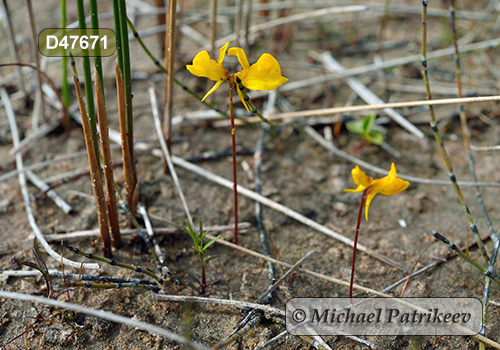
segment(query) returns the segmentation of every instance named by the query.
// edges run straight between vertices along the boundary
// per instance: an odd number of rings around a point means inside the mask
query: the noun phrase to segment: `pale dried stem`
[[[95,150],[90,128],[89,122],[87,118],[87,113],[84,100],[83,99],[78,80],[75,74],[73,74],[73,78],[79,105],[80,112],[82,120],[82,125],[89,163],[91,182],[97,210],[99,227],[101,235],[103,251],[104,256],[108,258],[112,257],[108,220],[108,213],[101,175],[98,161],[94,150]]]
[[[102,86],[101,79],[96,68],[94,68],[94,80],[97,111],[97,119],[98,123],[103,166],[106,190],[107,195],[106,200],[107,204],[109,225],[113,241],[114,248],[119,248],[122,246],[122,242],[120,232],[117,205],[117,201],[115,193],[115,185],[113,171],[113,164],[111,155],[107,115]]]
[[[45,191],[47,197],[48,197],[66,214],[70,214],[74,209],[52,189],[50,189],[49,185],[43,180],[31,171],[25,171],[26,175],[31,182],[41,191]]]
[[[256,303],[247,302],[234,300],[222,299],[199,297],[186,296],[170,295],[156,294],[152,297],[157,300],[167,301],[186,302],[206,303],[222,305],[228,305],[243,309],[246,308],[250,308],[264,311],[268,313],[281,316],[285,316],[285,311],[269,306]]]
[[[390,103],[387,103],[375,105],[367,105],[343,107],[337,107],[313,110],[284,113],[269,116],[267,120],[274,121],[292,118],[300,118],[331,115],[339,113],[349,113],[370,110],[380,110],[390,108],[401,108],[425,106],[430,106],[445,105],[475,103],[500,101],[500,95],[493,96],[488,96],[464,98],[443,99],[414,101]],[[240,124],[246,121],[256,123],[262,121],[257,117],[250,117],[245,119],[245,121],[239,121]],[[229,121],[224,121],[225,123],[220,122],[218,126],[228,126],[230,125]]]
[[[77,231],[67,233],[49,234],[45,235],[46,240],[49,242],[54,242],[62,240],[66,242],[71,241],[75,241],[81,239],[91,239],[100,235],[98,228],[93,230]],[[157,227],[153,228],[153,233],[156,235],[184,234],[186,232],[179,226],[177,227]],[[206,226],[205,229],[213,233],[230,231],[234,229],[234,225],[216,225],[214,226]],[[138,229],[132,228],[121,229],[122,236],[138,235]],[[250,227],[250,223],[244,222],[238,225],[239,230],[245,231]],[[193,231],[197,232],[198,231],[195,226]],[[27,239],[33,239],[32,234]]]

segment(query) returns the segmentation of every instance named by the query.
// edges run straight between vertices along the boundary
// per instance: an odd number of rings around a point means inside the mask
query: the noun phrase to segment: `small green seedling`
[[[355,120],[350,122],[346,124],[347,129],[351,132],[355,134],[360,135],[366,140],[371,143],[376,145],[380,145],[384,142],[385,138],[384,134],[382,132],[373,129],[374,123],[376,118],[376,114],[370,114],[366,116],[361,120]]]
[[[180,222],[179,223],[182,227],[191,237],[195,245],[192,247],[198,254],[200,258],[202,271],[202,280],[198,291],[201,296],[209,296],[210,294],[208,290],[206,289],[207,285],[206,280],[206,264],[216,257],[206,256],[205,252],[216,240],[220,238],[220,235],[205,244],[204,245],[203,240],[209,231],[203,233],[202,220],[200,217],[199,232],[194,232],[189,222],[186,220],[187,228]]]

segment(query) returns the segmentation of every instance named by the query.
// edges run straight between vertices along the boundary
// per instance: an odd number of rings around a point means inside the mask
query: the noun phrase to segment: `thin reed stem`
[[[89,0],[90,15],[92,32],[93,35],[98,35],[99,22],[98,19],[98,9],[96,0]],[[96,45],[95,48],[94,65],[101,79],[101,86],[103,82],[102,61],[100,55],[100,45]],[[104,89],[103,92],[104,94]]]
[[[431,118],[430,125],[447,169],[451,181],[460,203],[467,218],[471,231],[472,231],[480,249],[486,264],[488,264],[489,260],[487,253],[478,232],[477,227],[472,217],[468,207],[464,200],[462,193],[457,183],[457,180],[447,153],[444,147],[441,136],[438,130],[433,106],[429,104],[429,110]],[[426,23],[427,13],[427,7],[428,1],[424,0],[422,10],[422,73],[426,91],[426,96],[427,100],[432,100],[428,75],[426,54],[427,50],[427,27]]]
[[[107,115],[101,79],[98,72],[97,67],[94,68],[94,76],[98,123],[104,175],[107,195],[106,199],[107,203],[109,225],[115,248],[119,248],[122,246],[117,207],[117,202],[115,194],[115,186],[113,172],[113,164],[111,155]]]
[[[234,244],[238,245],[238,204],[237,181],[237,176],[236,153],[235,125],[234,120],[233,95],[233,88],[234,82],[232,77],[228,79],[229,87],[229,97],[230,117],[231,125],[232,147],[232,153],[233,175],[233,182],[234,204],[234,217],[235,221],[234,225]]]
[[[477,178],[475,164],[472,154],[470,144],[470,132],[467,120],[468,116],[463,103],[459,104],[459,114],[464,144],[467,154],[469,165],[474,182],[477,182]],[[463,98],[461,76],[461,70],[457,36],[455,8],[454,9],[455,1],[452,1],[451,6],[451,18],[453,38],[454,56],[456,67],[456,81],[458,92],[458,98]],[[491,221],[484,205],[482,194],[478,186],[476,186],[476,196],[488,228],[491,235],[495,235],[495,233]]]
[[[112,256],[108,220],[108,212],[106,203],[98,160],[98,156],[95,152],[96,142],[93,141],[90,127],[86,117],[87,113],[81,92],[79,82],[76,74],[73,74],[73,78],[79,105],[82,120],[82,124],[89,163],[92,187],[96,204],[98,216],[99,227],[101,235],[103,252],[104,256],[109,258]]]
[[[364,203],[365,205],[366,196],[368,189],[363,190],[362,198],[360,204],[360,208],[359,208],[357,221],[354,242],[352,259],[351,274],[349,292],[349,297],[352,298],[353,296],[354,274],[355,272],[355,264],[358,238],[360,229],[360,225],[362,214]]]
[[[124,159],[124,171],[126,170],[129,176],[124,180],[127,182],[128,192],[126,189],[126,197],[127,205],[131,211],[135,215],[138,196],[137,181],[134,159],[133,144],[133,117],[132,102],[131,79],[130,56],[127,22],[126,5],[125,0],[113,0],[113,11],[114,15],[115,31],[117,35],[117,49],[118,65],[122,80],[123,90],[122,94],[124,99],[122,106],[121,118],[125,118],[124,128],[120,127],[122,139],[127,137],[128,141],[123,143],[128,144],[126,151],[128,154]],[[125,165],[125,159],[127,159],[127,165]]]
[[[83,56],[82,58],[84,75],[85,90],[87,106],[86,115],[90,129],[90,133],[92,140],[95,156],[96,154],[96,159],[99,159],[99,153],[97,131],[95,111],[94,97],[93,88],[92,77],[90,65],[90,56]],[[84,29],[86,28],[84,5],[83,0],[77,0],[77,11],[79,26],[79,28]],[[81,121],[85,124],[85,119]]]
[[[165,140],[170,151],[171,143],[171,121],[173,117],[173,99],[175,55],[176,20],[176,16],[177,0],[170,0],[168,13],[166,15],[166,28],[164,60],[165,68],[170,74],[165,75],[165,104],[163,124],[163,132]],[[165,160],[164,167],[165,172],[169,171]]]
[[[134,191],[133,166],[130,151],[130,140],[127,134],[126,109],[125,87],[121,71],[119,68],[119,60],[115,64],[116,83],[117,87],[118,111],[120,131],[122,156],[123,160],[124,182],[124,194],[128,208],[132,209],[135,208],[134,197]]]
[[[133,265],[119,262],[115,260],[85,252],[77,248],[67,245],[66,244],[66,248],[67,248],[74,253],[85,257],[91,259],[103,262],[113,266],[117,266],[140,273],[143,273],[151,277],[161,284],[163,281],[162,279],[152,272],[146,269]]]
[[[70,104],[70,91],[68,81],[68,68],[67,63],[68,59],[67,55],[67,51],[63,46],[63,55],[61,61],[61,75],[62,73],[61,82],[61,91],[62,101],[65,108],[68,108]],[[67,25],[66,6],[66,0],[60,0],[60,26],[62,29],[63,36],[65,33],[65,29]],[[71,127],[71,116],[67,115],[63,118],[62,123],[65,130],[69,130]]]
[[[470,146],[470,132],[467,121],[467,113],[463,104],[460,104],[459,117],[460,117],[462,133],[470,168],[474,182],[477,182],[477,178],[474,159],[473,158]],[[456,26],[455,9],[455,0],[451,1],[451,19],[453,39],[454,53],[456,68],[456,80],[459,99],[463,97],[462,93],[461,72]],[[483,305],[482,326],[480,332],[481,335],[485,335],[488,312],[488,306],[490,290],[491,280],[489,276],[485,276],[485,286],[483,292]],[[490,219],[485,207],[482,195],[479,186],[476,186],[476,196],[491,236],[495,238],[495,233]],[[497,250],[493,250],[492,258],[489,263],[487,271],[490,271],[490,267],[493,268],[498,250],[498,244],[496,244]],[[480,349],[485,349],[484,343],[480,342]]]

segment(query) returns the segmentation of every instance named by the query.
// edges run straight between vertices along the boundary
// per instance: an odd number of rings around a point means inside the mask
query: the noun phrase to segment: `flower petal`
[[[248,68],[248,71],[243,78],[241,78],[243,85],[249,89],[254,90],[273,90],[279,87],[289,80],[281,75],[281,69],[278,62],[272,55],[266,53],[261,56],[257,62]],[[243,63],[241,62],[243,67]]]
[[[366,174],[360,169],[358,165],[357,165],[353,168],[351,172],[354,183],[359,186],[355,189],[346,189],[343,191],[347,192],[351,192],[356,193],[363,191],[371,186],[372,180],[372,178]]]
[[[231,56],[237,56],[238,60],[242,66],[242,70],[244,71],[250,68],[250,65],[246,54],[242,48],[236,47],[231,47],[228,51],[228,55]]]
[[[245,107],[248,113],[250,113],[250,111],[244,98],[243,94],[239,88],[237,87],[236,87],[238,95],[242,103]]]
[[[383,195],[387,196],[391,196],[400,192],[404,190],[409,186],[409,182],[397,177],[396,167],[392,162],[390,171],[387,176],[373,181],[372,184],[372,190]]]
[[[220,85],[225,81],[223,80],[218,80],[214,86],[209,90],[202,99],[201,101],[203,102],[207,97],[217,89],[221,86]]]
[[[369,207],[371,203],[371,202],[377,193],[373,188],[370,188],[366,199],[365,210],[365,215],[366,221],[368,221],[368,217]]]
[[[208,52],[205,50],[200,52],[194,57],[192,65],[187,65],[186,67],[193,75],[201,77],[205,77],[213,81],[217,81],[220,80],[219,64],[214,60],[210,58]]]
[[[227,48],[229,44],[229,42],[226,42],[225,45],[224,45],[220,48],[219,55],[217,62],[220,66],[222,66],[223,60],[225,56]]]
[[[361,185],[365,187],[369,187],[372,181],[372,178],[362,171],[358,165],[356,165],[351,172],[353,179],[354,183],[357,185]]]

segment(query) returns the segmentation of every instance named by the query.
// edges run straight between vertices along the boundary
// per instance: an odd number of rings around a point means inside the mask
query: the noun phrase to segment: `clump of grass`
[[[201,275],[202,279],[198,290],[200,296],[205,296],[209,297],[210,293],[207,289],[206,274],[206,266],[209,261],[215,258],[206,254],[206,250],[216,241],[220,238],[220,235],[205,244],[202,242],[209,231],[207,230],[204,234],[203,231],[202,220],[200,217],[199,227],[199,231],[195,233],[188,221],[186,221],[187,229],[180,221],[179,223],[184,230],[190,235],[194,243],[193,249],[198,253],[200,259],[201,265]]]

